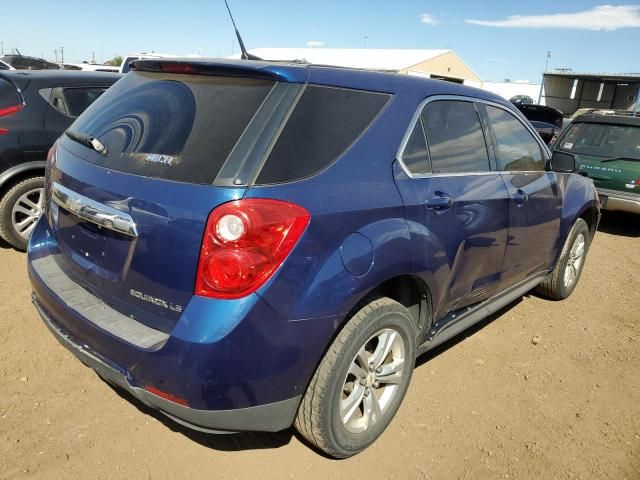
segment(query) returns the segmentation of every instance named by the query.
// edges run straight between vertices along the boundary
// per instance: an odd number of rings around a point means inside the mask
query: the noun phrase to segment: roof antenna
[[[262,60],[261,58],[251,54],[247,52],[247,51],[240,34],[236,26],[235,22],[228,4],[227,0],[224,0],[227,9],[233,25],[235,32],[241,51],[241,59],[248,60]]]

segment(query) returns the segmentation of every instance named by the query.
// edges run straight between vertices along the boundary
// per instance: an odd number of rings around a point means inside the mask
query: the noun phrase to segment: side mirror
[[[574,155],[567,153],[556,151],[553,154],[549,164],[549,170],[561,173],[573,173],[577,171],[577,163]]]

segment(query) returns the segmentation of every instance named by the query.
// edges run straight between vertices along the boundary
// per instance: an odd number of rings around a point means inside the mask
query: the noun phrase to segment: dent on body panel
[[[451,264],[451,273],[449,277],[449,288],[457,288],[459,291],[450,291],[450,297],[461,298],[486,285],[497,284],[501,275],[503,255],[507,238],[507,230],[506,215],[500,215],[495,202],[504,202],[504,193],[501,189],[501,178],[489,176],[478,176],[467,181],[456,202],[455,220],[459,235],[449,246],[449,256]]]

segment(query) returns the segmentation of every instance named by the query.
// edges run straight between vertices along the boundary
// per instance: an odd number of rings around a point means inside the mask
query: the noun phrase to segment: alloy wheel
[[[405,372],[405,347],[403,338],[395,329],[385,328],[370,337],[362,346],[351,363],[343,385],[339,406],[340,416],[343,424],[350,433],[360,433],[368,429],[383,417],[397,394]]]
[[[23,238],[28,239],[43,211],[44,201],[44,188],[35,188],[25,193],[19,197],[13,207],[11,217],[12,225],[15,231]]]
[[[583,261],[585,250],[586,242],[584,234],[580,233],[575,239],[570,251],[568,260],[564,274],[564,281],[565,287],[569,288],[577,281]]]

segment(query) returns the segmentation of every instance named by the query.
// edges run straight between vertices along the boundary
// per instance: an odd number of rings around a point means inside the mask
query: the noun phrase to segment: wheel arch
[[[34,176],[34,174],[39,174],[44,175],[46,167],[46,161],[30,161],[11,167],[0,174],[0,196],[2,195],[15,184],[27,178]]]
[[[386,297],[396,301],[405,307],[409,312],[416,328],[416,336],[418,340],[429,328],[433,322],[433,301],[431,291],[422,279],[413,274],[401,274],[390,278],[378,284],[366,292],[362,296],[345,316],[339,328],[337,329],[336,334],[354,314],[373,298]]]

